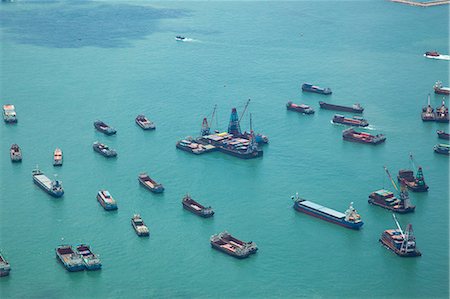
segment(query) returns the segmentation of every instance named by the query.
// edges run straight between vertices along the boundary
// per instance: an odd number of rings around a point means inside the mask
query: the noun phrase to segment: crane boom
[[[250,99],[248,99],[248,101],[246,103],[242,113],[241,114],[240,118],[239,116],[238,124],[240,124],[240,120],[241,121],[243,117],[250,102]]]
[[[405,241],[405,236],[402,229],[401,228],[396,218],[395,214],[392,214],[394,220],[397,226],[397,227],[400,231]]]
[[[387,174],[392,184],[396,190],[396,191],[400,191],[399,190],[392,177],[386,166],[384,166],[385,171]]]

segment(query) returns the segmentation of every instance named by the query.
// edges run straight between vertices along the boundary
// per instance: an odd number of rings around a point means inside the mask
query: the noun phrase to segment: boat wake
[[[425,57],[430,59],[445,60],[450,60],[450,55],[443,55],[432,57],[434,56],[428,56],[424,55]]]

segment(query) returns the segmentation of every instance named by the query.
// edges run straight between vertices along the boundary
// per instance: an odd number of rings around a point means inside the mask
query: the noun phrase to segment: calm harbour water
[[[449,54],[448,6],[419,8],[382,1],[218,2],[19,2],[0,5],[1,42],[0,55],[0,104],[15,103],[19,121],[18,125],[0,125],[0,249],[12,266],[11,276],[0,279],[1,298],[140,297],[254,297],[357,298],[380,297],[405,298],[449,298],[449,158],[433,153],[437,129],[449,130],[446,124],[421,123],[420,112],[430,92],[432,105],[437,107],[443,98],[431,92],[436,79],[449,86],[449,62],[423,58],[422,54],[429,49]],[[406,259],[398,257],[377,243],[383,230],[396,227],[388,210],[367,205],[368,194],[383,187],[393,190],[381,166],[386,165],[394,175],[400,168],[411,168],[408,158],[410,151],[423,169],[430,190],[427,194],[410,193],[416,213],[397,216],[403,226],[412,222],[422,258]],[[211,114],[214,105],[218,104],[218,128],[225,130],[232,106],[240,112],[249,97],[254,129],[271,138],[262,159],[242,160],[219,153],[196,156],[175,149],[175,142],[185,136],[198,136],[202,118]],[[342,141],[341,132],[345,127],[330,124],[334,111],[319,110],[319,99],[342,104],[362,103],[373,133],[386,133],[387,143],[375,147]],[[291,198],[294,193],[343,212],[351,200],[366,224],[361,231],[352,231],[293,211]],[[97,272],[68,273],[55,259],[54,248],[61,243],[76,244],[86,242],[102,257],[103,269]],[[236,260],[209,247],[209,236],[224,230],[258,244],[260,251],[246,260]],[[36,164],[48,175],[58,174],[66,190],[63,199],[53,199],[32,183],[31,171]],[[213,219],[203,219],[183,210],[180,201],[185,192],[217,211]],[[137,175],[144,170],[167,188],[163,195],[154,195],[138,185]],[[118,201],[118,212],[105,212],[94,198],[98,189],[108,189]],[[137,238],[129,222],[133,213],[140,213],[152,232],[149,239]],[[118,150],[117,160],[108,160],[92,151],[91,144],[98,139]],[[330,97],[300,92],[301,82],[312,82],[334,90]],[[311,105],[317,112],[311,117],[286,111],[287,100]],[[147,133],[135,125],[134,117],[142,112],[156,123],[157,130]],[[119,130],[116,136],[107,136],[95,131],[92,123],[99,118]],[[8,153],[11,143],[19,143],[25,159],[19,164],[11,164]],[[58,146],[64,151],[64,164],[60,169],[52,166],[53,150]],[[190,42],[175,42],[174,36],[180,34],[194,39]],[[241,125],[248,129],[249,116],[245,115]]]

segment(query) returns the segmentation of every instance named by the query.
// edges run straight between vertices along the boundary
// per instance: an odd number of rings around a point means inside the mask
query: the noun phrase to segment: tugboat
[[[151,121],[144,115],[138,115],[135,120],[135,121],[142,129],[147,130],[152,130],[156,128],[155,124]]]
[[[100,270],[102,266],[101,261],[97,255],[92,252],[89,246],[84,244],[81,244],[76,247],[76,253],[81,257],[84,264],[87,270]]]
[[[290,101],[286,104],[287,110],[289,110],[299,112],[305,114],[313,114],[315,113],[314,109],[307,105],[303,104],[298,105],[293,103],[294,102]]]
[[[79,255],[75,253],[70,245],[61,245],[56,248],[56,255],[59,260],[64,266],[68,271],[73,272],[78,271],[82,271],[86,268],[85,267],[83,260]]]
[[[448,107],[445,106],[445,102],[443,99],[442,104],[442,105],[438,107],[436,107],[435,114],[435,121],[438,122],[448,123],[449,121]]]
[[[238,239],[229,234],[226,230],[224,232],[210,236],[210,240],[211,246],[215,249],[223,252],[239,259],[247,258],[250,254],[254,254],[258,249],[257,245],[253,241],[245,242]]]
[[[10,157],[12,162],[21,162],[22,160],[22,155],[20,147],[16,144],[12,144],[10,150]]]
[[[450,138],[450,134],[445,132],[446,131],[441,130],[437,130],[437,132],[438,138],[443,139],[449,140]]]
[[[340,111],[356,113],[363,113],[364,109],[361,105],[357,103],[352,105],[351,107],[331,104],[325,102],[319,101],[320,108],[330,110]]]
[[[54,152],[54,161],[53,166],[62,166],[63,162],[63,158],[61,149],[57,148],[56,148]]]
[[[147,227],[139,214],[134,214],[132,218],[131,219],[131,224],[135,231],[138,236],[149,236],[149,231],[148,227]]]
[[[155,193],[161,193],[165,190],[164,189],[163,185],[158,183],[151,178],[149,176],[147,173],[141,173],[138,178],[139,182],[145,187],[151,191]]]
[[[15,110],[15,106],[11,104],[8,104],[3,106],[3,116],[5,123],[17,123],[17,119]]]
[[[49,194],[54,197],[62,197],[64,193],[64,188],[63,190],[62,182],[56,179],[52,181],[42,172],[36,167],[32,172],[33,179],[34,183]]]
[[[10,272],[11,268],[9,263],[8,262],[3,256],[0,252],[0,277],[8,276]]]
[[[437,153],[445,155],[450,155],[450,145],[446,144],[438,144],[434,146],[434,151]]]
[[[206,207],[200,204],[194,200],[188,195],[190,194],[186,194],[182,200],[182,202],[183,208],[197,215],[206,218],[211,217],[215,214],[214,213],[213,209],[210,207]]]
[[[421,252],[416,249],[416,243],[411,223],[410,225],[409,223],[404,233],[401,228],[394,214],[393,213],[393,218],[396,224],[397,229],[389,229],[384,231],[381,236],[379,240],[383,246],[392,251],[396,254],[402,257],[414,257],[421,256]]]
[[[314,86],[314,85],[308,83],[304,83],[302,86],[302,91],[307,92],[312,92],[325,95],[331,95],[332,93],[331,89],[329,88],[322,88],[318,86]]]
[[[433,87],[436,94],[440,94],[449,95],[450,93],[450,88],[448,87],[443,87],[443,85],[441,81],[437,81]]]
[[[293,208],[298,211],[317,218],[348,228],[358,230],[365,224],[361,221],[361,217],[353,207],[353,201],[345,213],[342,213],[307,200],[300,198],[296,192],[296,197],[292,196],[292,200],[295,202]]]
[[[430,94],[428,94],[428,105],[423,107],[422,110],[421,117],[423,121],[435,121],[435,116],[434,109],[435,108],[431,107],[430,100]]]
[[[94,141],[93,147],[94,151],[95,151],[108,158],[111,157],[115,157],[117,156],[117,152],[113,149],[111,149],[105,144],[99,143],[97,140],[95,143]]]
[[[399,182],[405,184],[408,188],[409,189],[414,192],[427,192],[429,188],[427,184],[426,184],[424,180],[423,171],[421,166],[419,166],[417,171],[417,175],[415,178],[413,170],[405,169],[399,170],[398,177],[397,177]],[[415,165],[414,160],[412,154],[410,154],[410,159],[414,169],[415,169]]]
[[[387,190],[383,189],[373,192],[369,196],[368,203],[379,206],[397,213],[405,213],[414,212],[416,206],[410,205],[409,195],[406,189],[405,183],[401,180],[401,190],[399,190],[388,170],[385,166],[384,168],[392,184],[397,192],[400,192],[399,198],[396,198],[393,193]]]
[[[353,126],[366,127],[369,125],[367,121],[364,119],[358,116],[354,116],[351,118],[347,118],[344,116],[339,114],[335,114],[332,120],[333,123],[341,124],[346,125]]]
[[[104,190],[100,190],[97,194],[97,199],[98,201],[104,209],[108,211],[112,210],[116,210],[118,209],[116,201],[114,199],[109,192],[109,191]]]
[[[439,57],[440,55],[441,54],[436,51],[428,51],[426,52],[425,52],[424,56],[427,57],[431,57],[431,58],[435,57]]]
[[[385,142],[386,138],[383,134],[372,135],[364,132],[356,132],[353,128],[349,128],[349,129],[344,130],[342,134],[343,135],[343,139],[347,141],[363,143],[375,145]]]
[[[99,120],[98,120],[94,122],[94,127],[99,131],[107,135],[111,135],[116,134],[116,130],[113,128],[109,126],[105,123]]]

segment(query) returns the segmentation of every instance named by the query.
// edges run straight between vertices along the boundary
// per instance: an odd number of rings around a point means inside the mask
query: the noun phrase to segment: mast
[[[228,129],[228,133],[233,135],[235,136],[239,136],[241,135],[241,131],[239,123],[239,120],[236,108],[232,108]]]
[[[410,153],[410,158],[413,168],[414,172],[417,169],[417,172],[415,180],[417,184],[417,185],[422,186],[426,185],[425,184],[422,167],[420,166],[417,168],[416,169],[416,164],[414,159],[412,153]]]

